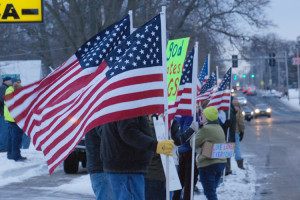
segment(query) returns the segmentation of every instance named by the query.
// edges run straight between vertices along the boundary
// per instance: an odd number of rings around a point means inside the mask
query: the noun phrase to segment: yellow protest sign
[[[169,40],[168,42],[167,51],[167,71],[168,91],[168,101],[175,101],[177,96],[177,93],[184,64],[185,56],[186,58],[187,49],[189,41],[189,37],[185,38],[173,40]]]
[[[42,13],[43,15],[42,8],[42,0],[25,0],[27,1],[21,0],[0,0],[0,23],[13,22],[42,22],[43,20]]]

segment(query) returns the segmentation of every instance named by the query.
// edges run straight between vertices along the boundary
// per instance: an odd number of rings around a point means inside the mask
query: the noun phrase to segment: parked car
[[[242,115],[244,116],[245,120],[250,121],[251,121],[252,118],[253,120],[254,113],[253,109],[246,105],[242,106]]]
[[[247,103],[247,99],[245,97],[241,96],[237,97],[238,102],[242,104],[242,105],[246,105]]]
[[[266,104],[257,104],[255,107],[255,118],[259,117],[260,116],[266,116],[270,118],[271,116],[272,109]]]
[[[80,161],[83,168],[87,167],[86,166],[86,152],[85,141],[85,137],[83,137],[81,141],[78,144],[70,155],[64,160],[63,164],[65,173],[70,174],[74,174],[78,172],[79,164]]]

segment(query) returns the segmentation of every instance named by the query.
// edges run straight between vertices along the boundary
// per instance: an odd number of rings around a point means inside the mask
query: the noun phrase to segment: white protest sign
[[[173,191],[182,189],[178,175],[173,158],[173,157],[170,156],[169,159],[169,173],[170,191]],[[163,119],[162,117],[159,117],[158,120],[154,117],[153,119],[156,136],[158,141],[166,140],[165,139],[165,128],[164,124]],[[166,173],[166,155],[160,154],[162,163],[164,169],[165,175]]]

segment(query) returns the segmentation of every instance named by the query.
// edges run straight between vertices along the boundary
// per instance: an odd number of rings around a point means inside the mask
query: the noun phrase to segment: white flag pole
[[[130,10],[128,12],[130,20],[130,34],[132,34],[134,30],[133,27],[133,12],[134,11]]]
[[[196,95],[197,85],[196,81],[197,77],[198,57],[198,42],[196,42],[194,48],[193,66],[192,83],[192,107],[193,121],[196,122]],[[194,198],[194,172],[195,154],[195,139],[196,131],[192,138],[192,154],[191,173],[191,181],[190,200],[193,200]]]
[[[211,60],[211,56],[209,52],[208,57],[208,77],[210,77],[210,68]]]
[[[218,82],[219,78],[219,73],[218,66],[216,66],[216,76],[217,84],[217,88],[219,88],[219,80]]]
[[[167,140],[169,139],[168,134],[168,103],[167,78],[167,69],[166,46],[167,45],[166,38],[166,6],[162,6],[162,11],[160,14],[161,20],[161,24],[162,44],[162,58],[163,68],[164,74],[163,72],[164,84],[164,96],[165,98],[164,105],[165,127],[165,139]],[[169,156],[166,156],[166,175],[165,173],[166,179],[166,200],[170,200],[170,191],[169,172]]]

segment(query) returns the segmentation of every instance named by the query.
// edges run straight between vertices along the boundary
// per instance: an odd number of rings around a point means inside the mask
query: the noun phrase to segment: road
[[[251,120],[251,122],[245,122],[246,126],[245,137],[241,144],[242,152],[246,154],[245,160],[255,167],[257,175],[258,183],[256,190],[255,200],[271,200],[278,199],[300,200],[300,157],[299,159],[300,151],[300,112],[294,110],[280,102],[280,100],[274,97],[262,98],[264,97],[256,96],[247,97],[249,104],[254,105],[258,103],[266,103],[270,105],[272,109],[272,114],[271,118],[261,117]]]

